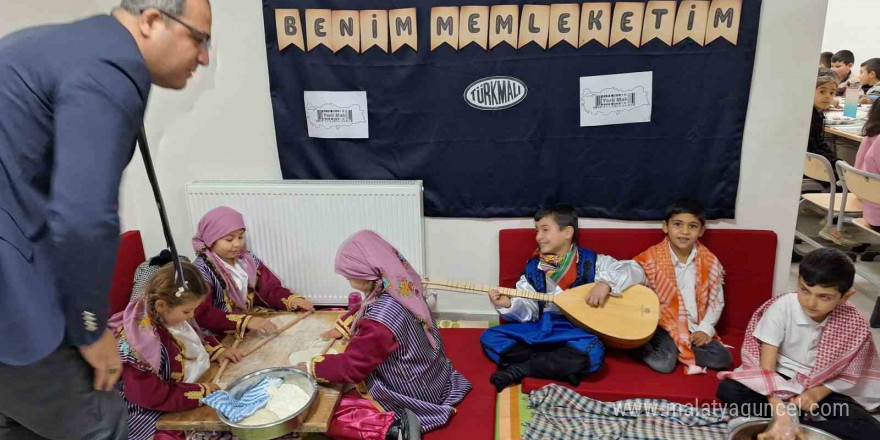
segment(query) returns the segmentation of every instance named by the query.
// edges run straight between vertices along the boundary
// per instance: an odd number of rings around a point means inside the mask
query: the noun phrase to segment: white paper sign
[[[323,91],[304,91],[304,98],[308,136],[315,138],[369,138],[367,98],[366,91],[339,92]]]
[[[580,127],[646,122],[650,122],[652,109],[652,71],[585,77],[580,77]]]

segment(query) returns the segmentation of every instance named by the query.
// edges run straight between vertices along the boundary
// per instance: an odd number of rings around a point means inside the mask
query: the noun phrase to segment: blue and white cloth
[[[255,386],[244,393],[240,399],[235,399],[228,391],[219,391],[211,394],[203,399],[202,402],[218,411],[231,421],[237,423],[246,418],[252,415],[262,408],[266,406],[271,397],[268,392],[268,388],[278,388],[282,383],[282,378],[267,378],[262,380]]]

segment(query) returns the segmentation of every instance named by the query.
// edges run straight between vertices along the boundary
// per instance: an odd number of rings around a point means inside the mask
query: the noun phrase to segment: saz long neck
[[[429,288],[433,288],[442,290],[457,291],[471,293],[487,293],[491,290],[496,290],[500,293],[512,297],[520,297],[545,302],[553,303],[553,295],[549,295],[531,291],[491,286],[478,283],[453,281],[436,279],[424,279],[422,284]]]

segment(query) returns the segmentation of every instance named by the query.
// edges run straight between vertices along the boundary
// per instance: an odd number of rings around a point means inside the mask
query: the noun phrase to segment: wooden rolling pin
[[[262,340],[253,347],[244,353],[242,357],[246,357],[291,327],[298,322],[302,320],[312,313],[314,311],[309,311],[304,314],[292,320],[272,335]],[[228,359],[223,359],[217,372],[213,380],[214,384],[219,384],[220,378],[230,362]],[[237,348],[242,339],[236,339],[233,343],[232,348]]]
[[[223,359],[220,364],[220,366],[212,381],[212,382],[219,385],[219,380],[222,374],[227,367],[230,361],[229,359]],[[233,343],[231,348],[236,349],[242,339],[235,338],[237,339]]]
[[[325,345],[320,352],[320,356],[326,354],[329,350],[337,341],[337,339],[330,339]]]

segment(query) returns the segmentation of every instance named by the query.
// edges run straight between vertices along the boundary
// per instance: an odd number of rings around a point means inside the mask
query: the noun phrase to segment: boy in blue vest
[[[598,370],[604,360],[604,348],[598,337],[574,325],[553,304],[545,306],[533,300],[519,297],[513,298],[492,290],[490,300],[502,318],[510,323],[488,329],[481,335],[481,344],[488,357],[500,367],[489,379],[499,391],[528,377],[532,377],[567,381],[576,386],[583,377]],[[540,210],[535,214],[537,248],[516,285],[517,289],[556,294],[570,288],[595,282],[586,302],[596,308],[603,304],[609,294],[617,296],[632,285],[644,283],[644,274],[634,261],[618,261],[611,257],[597,254],[577,245],[578,219],[576,211],[570,205],[558,205]]]

